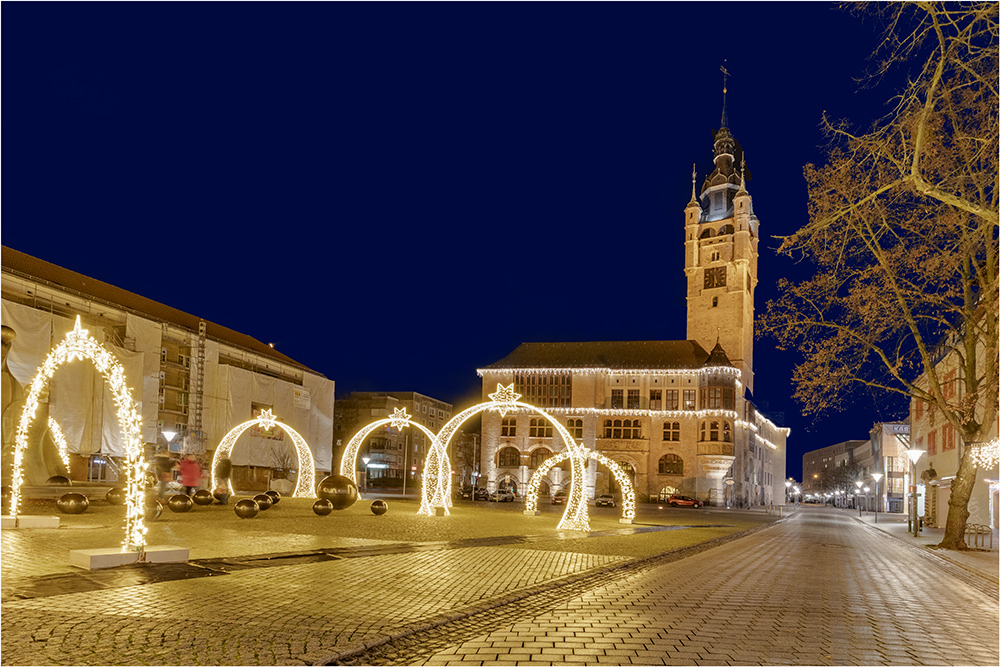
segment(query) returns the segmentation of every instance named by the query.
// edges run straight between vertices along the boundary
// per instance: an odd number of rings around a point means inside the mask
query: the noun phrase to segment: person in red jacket
[[[189,454],[179,462],[179,470],[181,483],[185,488],[185,493],[189,495],[193,494],[200,484],[202,473],[201,468],[194,454]]]

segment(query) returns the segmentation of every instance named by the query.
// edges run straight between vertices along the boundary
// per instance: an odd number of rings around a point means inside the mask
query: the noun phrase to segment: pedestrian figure
[[[229,457],[222,457],[216,465],[215,474],[217,481],[217,487],[214,489],[213,494],[218,504],[228,504],[229,490],[228,481],[231,475],[232,465]]]
[[[168,483],[173,480],[173,469],[175,465],[174,461],[168,456],[164,454],[160,454],[155,457],[153,462],[154,466],[154,470],[158,478],[157,491],[158,498],[162,500],[166,498]]]
[[[201,468],[194,454],[187,454],[187,456],[179,462],[179,468],[181,483],[184,486],[186,495],[192,495],[199,486],[202,474]]]

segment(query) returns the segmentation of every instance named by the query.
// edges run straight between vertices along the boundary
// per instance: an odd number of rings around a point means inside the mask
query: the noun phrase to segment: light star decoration
[[[403,409],[395,409],[393,414],[390,418],[390,426],[400,431],[405,427],[410,425],[411,416],[407,414],[406,409],[402,408]]]
[[[522,396],[514,392],[514,384],[512,383],[505,387],[498,383],[496,392],[488,395],[490,399],[499,405],[495,408],[499,410],[501,417],[504,417],[508,411],[514,407],[513,404]]]
[[[82,328],[80,316],[77,314],[73,331],[67,333],[66,338],[69,349],[68,361],[78,360],[82,360],[84,356],[80,349],[88,337],[89,331]]]
[[[274,428],[276,421],[271,409],[267,409],[261,411],[261,412],[257,419],[258,425],[265,431],[269,431]]]

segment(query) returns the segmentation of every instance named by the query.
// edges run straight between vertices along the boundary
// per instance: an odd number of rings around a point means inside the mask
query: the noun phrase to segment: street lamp
[[[866,501],[865,508],[866,511],[870,511],[870,499],[869,495],[870,487],[866,486],[865,485],[864,489]]]
[[[880,497],[879,490],[879,483],[884,474],[876,472],[871,474],[871,476],[875,481],[876,498],[875,515],[875,522],[877,525],[877,521]]]
[[[917,497],[915,479],[916,481],[916,461],[924,454],[923,450],[910,449],[906,451],[911,463],[911,475],[909,491],[911,501],[909,516],[913,534],[915,537],[919,535],[919,524],[917,520]]]
[[[801,491],[799,487],[794,485],[793,489],[797,497],[796,498],[796,504],[798,504],[801,496]]]
[[[364,466],[363,491],[363,495],[367,490],[368,468],[369,461],[370,463],[371,458],[366,456],[367,457],[362,457],[362,459]]]
[[[864,483],[860,481],[856,481],[855,484],[857,488],[857,492],[855,496],[855,502],[858,508],[859,512],[859,517],[862,516],[860,504],[859,499],[861,488]]]
[[[789,479],[785,481],[786,491],[786,504],[789,501],[790,489],[792,483]]]

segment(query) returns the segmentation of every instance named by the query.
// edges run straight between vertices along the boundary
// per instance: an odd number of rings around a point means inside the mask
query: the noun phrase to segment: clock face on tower
[[[725,267],[712,267],[704,270],[704,289],[723,287],[726,285],[726,271]]]

